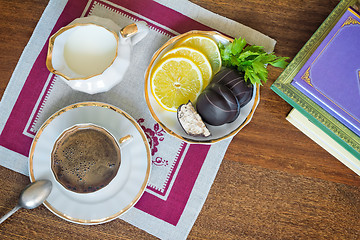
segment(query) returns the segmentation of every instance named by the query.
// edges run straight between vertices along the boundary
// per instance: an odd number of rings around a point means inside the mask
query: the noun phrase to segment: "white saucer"
[[[80,224],[97,224],[111,221],[132,207],[141,197],[146,187],[150,174],[151,163],[150,152],[150,148],[145,135],[141,128],[133,118],[123,111],[109,104],[96,102],[84,102],[71,105],[60,110],[51,116],[39,129],[33,141],[30,152],[29,167],[31,181],[43,179],[49,179],[53,184],[52,192],[44,204],[51,211],[58,216],[68,221]],[[56,140],[64,130],[78,123],[92,123],[105,128],[115,137],[118,139],[128,134],[133,135],[133,140],[121,149],[121,165],[115,178],[105,187],[95,192],[82,194],[73,192],[66,189],[59,183],[56,180],[51,169],[51,151]]]

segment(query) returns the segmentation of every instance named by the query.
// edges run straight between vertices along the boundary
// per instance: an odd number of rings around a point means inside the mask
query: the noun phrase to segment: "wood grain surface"
[[[360,177],[350,170],[290,124],[284,119],[292,108],[269,88],[282,71],[269,66],[269,80],[261,89],[261,100],[253,119],[233,140],[230,145],[203,208],[187,239],[360,239]],[[211,11],[251,27],[277,40],[275,51],[277,55],[293,58],[337,4],[337,0],[247,0],[191,0],[195,3]],[[121,220],[95,226],[82,226],[69,223],[55,216],[44,207],[31,210],[20,210],[0,226],[0,239],[156,239],[153,236]],[[21,54],[29,39],[48,1],[44,0],[0,0],[0,96],[2,96]],[[22,188],[29,183],[29,178],[0,166],[0,215],[4,214],[13,207]]]

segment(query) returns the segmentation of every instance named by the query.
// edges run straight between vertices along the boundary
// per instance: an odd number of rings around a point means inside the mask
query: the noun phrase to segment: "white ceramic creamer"
[[[69,86],[75,90],[92,94],[108,91],[122,80],[124,75],[130,64],[132,46],[144,38],[147,34],[149,29],[146,23],[141,21],[131,24],[123,28],[119,31],[120,27],[111,20],[94,16],[76,19],[68,25],[62,28],[58,31],[50,38],[46,64],[48,69],[53,73],[59,75]]]

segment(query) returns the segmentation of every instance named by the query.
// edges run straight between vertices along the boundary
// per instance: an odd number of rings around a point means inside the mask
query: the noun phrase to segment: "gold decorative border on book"
[[[308,83],[309,85],[313,87],[312,82],[311,84],[310,71],[310,67],[308,67],[308,68],[305,72],[301,77],[301,79]]]
[[[351,16],[349,16],[346,21],[345,21],[341,27],[343,27],[348,25],[359,24],[360,26],[360,22],[355,19]]]
[[[351,118],[356,121],[360,123],[360,121],[350,113],[340,106],[334,101],[321,91],[314,86],[312,85],[310,77],[310,69],[317,60],[323,53],[328,47],[335,38],[340,32],[341,28],[348,25],[359,24],[360,26],[360,22],[355,19],[351,16],[349,16],[344,22],[334,35],[329,41],[323,48],[319,54],[316,57],[305,72],[301,77],[301,79],[305,81],[307,83],[316,91],[335,105]],[[349,9],[350,12],[360,17],[358,13],[355,12],[351,9]]]
[[[313,35],[298,53],[292,61],[273,84],[270,88],[283,97],[294,106],[300,107],[301,108],[317,120],[338,137],[347,145],[349,146],[359,153],[360,153],[360,137],[343,125],[336,119],[306,96],[300,91],[290,84],[293,79],[331,30],[336,24],[347,10],[350,7],[358,4],[358,0],[342,0],[335,8],[326,19]]]

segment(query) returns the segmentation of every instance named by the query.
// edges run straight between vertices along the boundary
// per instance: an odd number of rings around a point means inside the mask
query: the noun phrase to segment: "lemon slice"
[[[210,81],[212,77],[212,68],[210,63],[206,56],[201,52],[192,48],[186,47],[178,47],[172,49],[164,54],[162,58],[173,57],[185,57],[190,59],[191,60],[199,67],[203,77],[203,89],[207,86]]]
[[[203,81],[202,74],[198,66],[194,62],[187,58],[181,57],[173,57],[171,58],[165,58],[160,60],[153,68],[150,80],[151,91],[156,100],[160,105],[160,106],[166,110],[176,112],[179,106],[188,102],[189,100],[195,102],[202,90],[203,86]]]
[[[205,54],[209,61],[212,67],[213,73],[214,74],[218,72],[220,70],[221,66],[221,57],[219,49],[216,42],[211,38],[207,36],[198,34],[190,34],[190,35],[179,40],[175,45],[175,47],[184,46],[190,47],[200,51]]]

